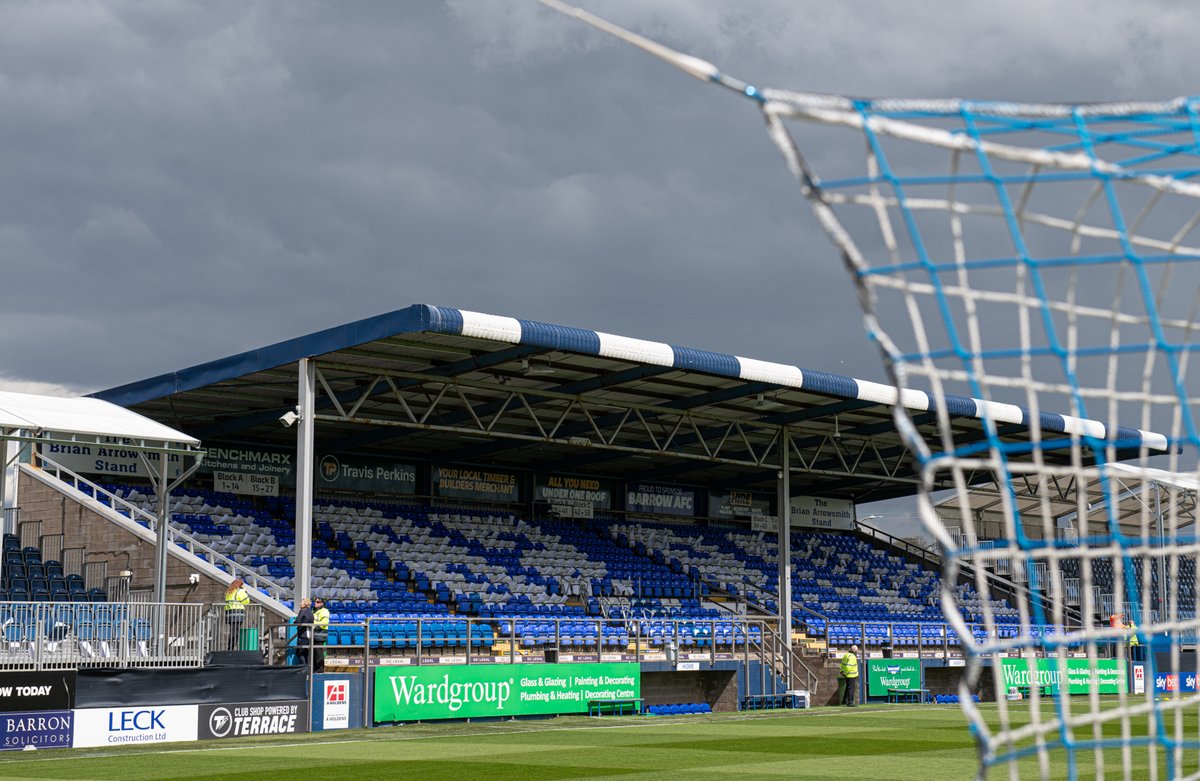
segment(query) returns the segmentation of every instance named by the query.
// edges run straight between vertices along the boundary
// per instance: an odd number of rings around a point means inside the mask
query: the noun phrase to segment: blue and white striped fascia
[[[451,308],[428,307],[430,331],[632,362],[698,372],[753,382],[760,382],[847,399],[866,401],[889,407],[901,404],[908,410],[927,411],[934,407],[932,395],[924,391],[908,389],[900,393],[892,386],[794,366],[577,328]],[[1012,424],[1029,427],[1030,411],[1017,405],[950,395],[944,399],[951,416],[989,418],[998,425]],[[1110,440],[1105,424],[1094,420],[1044,412],[1039,415],[1041,430],[1105,441]],[[1121,427],[1111,439],[1132,447],[1141,442],[1153,450],[1167,450],[1169,441],[1163,434]]]

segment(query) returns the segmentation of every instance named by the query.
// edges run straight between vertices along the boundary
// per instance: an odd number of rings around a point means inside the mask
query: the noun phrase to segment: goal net
[[[1200,285],[1200,99],[1094,105],[1027,104],[956,100],[870,100],[751,86],[694,57],[681,54],[556,0],[541,2],[617,36],[696,77],[732,89],[758,105],[773,141],[857,289],[869,337],[877,345],[895,387],[895,421],[920,471],[920,517],[943,551],[942,608],[967,658],[959,695],[980,751],[980,777],[1200,778],[1200,695],[1195,648],[1200,593],[1196,588],[1197,403],[1191,397]],[[936,419],[938,435],[924,436],[920,427]],[[996,705],[978,706],[970,695],[981,692]]]

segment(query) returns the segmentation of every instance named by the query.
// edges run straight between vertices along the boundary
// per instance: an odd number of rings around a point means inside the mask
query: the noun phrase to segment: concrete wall
[[[108,561],[108,576],[115,576],[119,571],[128,569],[133,573],[130,583],[131,589],[154,589],[155,547],[134,534],[28,475],[20,472],[18,488],[21,522],[40,521],[42,534],[64,533],[64,548],[85,547],[85,562]],[[189,576],[197,571],[168,555],[166,602],[176,603],[222,603],[227,585],[200,572],[200,582],[195,585],[189,584]]]

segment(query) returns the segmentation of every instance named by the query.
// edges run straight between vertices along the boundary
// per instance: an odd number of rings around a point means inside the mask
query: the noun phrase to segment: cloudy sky
[[[862,336],[854,299],[824,238],[819,236],[750,103],[692,79],[529,0],[453,0],[449,2],[0,2],[0,257],[4,274],[0,324],[0,388],[96,390],[420,302],[581,326],[878,379],[883,373]],[[1092,100],[1188,94],[1200,5],[1178,2],[933,3],[676,0],[586,0],[592,12],[709,60],[753,83],[850,94]]]

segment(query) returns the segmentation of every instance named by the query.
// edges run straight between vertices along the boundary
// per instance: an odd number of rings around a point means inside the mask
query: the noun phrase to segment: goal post
[[[869,99],[757,87],[723,73],[711,63],[680,53],[556,0],[541,3],[599,28],[696,77],[733,90],[758,106],[773,142],[854,285],[869,335],[894,386],[895,423],[920,472],[919,514],[943,552],[942,609],[963,647],[967,666],[959,698],[980,751],[979,777],[1200,778],[1200,690],[1195,649],[1200,605],[1195,566],[1200,547],[1195,525],[1198,431],[1197,313],[1200,297],[1200,98],[1100,104],[1049,104],[933,99]],[[994,592],[998,573],[1020,583],[1027,595],[1006,601]],[[983,685],[997,704],[981,709],[969,695]],[[923,436],[918,420],[937,419],[938,436]],[[990,494],[986,526],[974,495]],[[1136,663],[1144,685],[1136,692],[1128,683]],[[970,431],[955,422],[972,415],[983,424]]]

